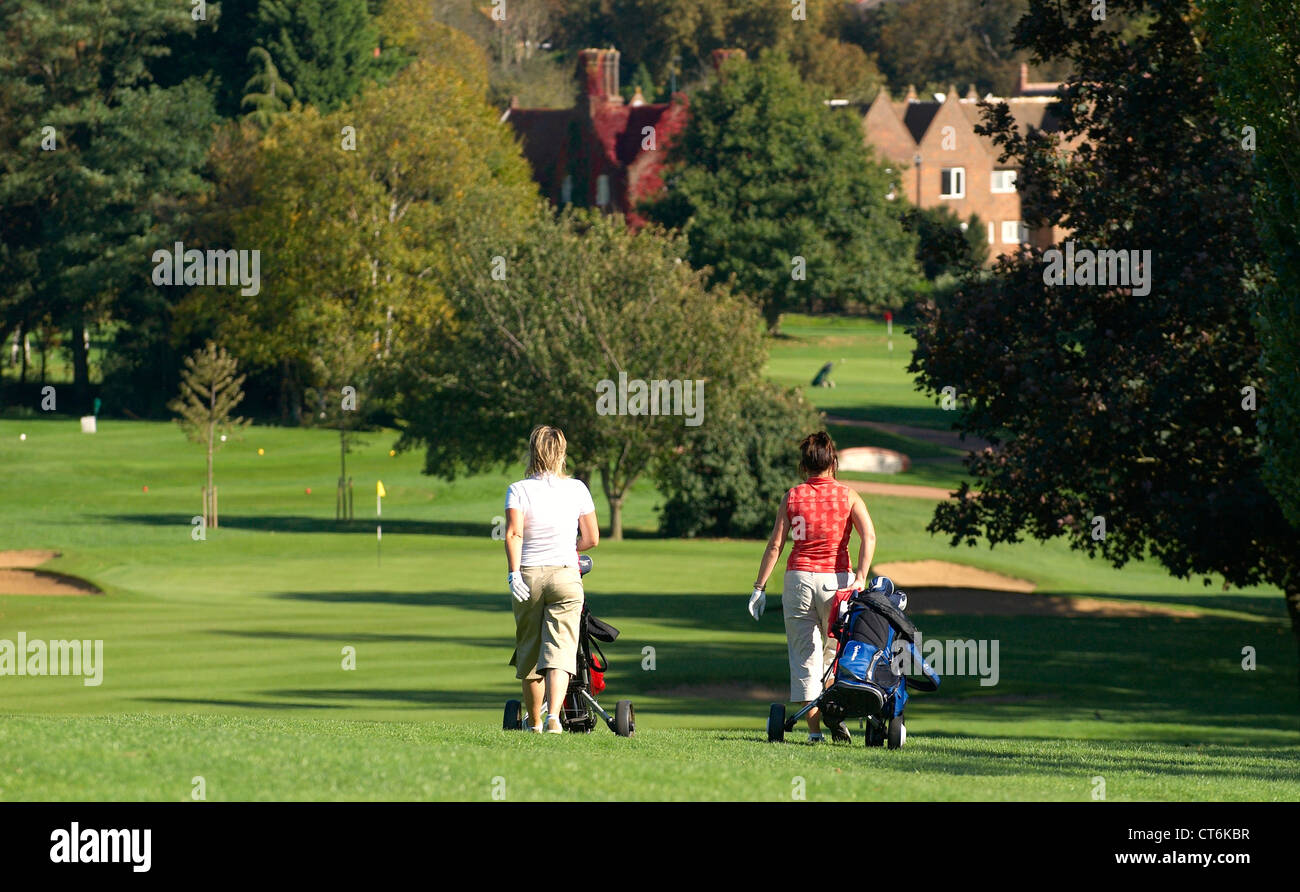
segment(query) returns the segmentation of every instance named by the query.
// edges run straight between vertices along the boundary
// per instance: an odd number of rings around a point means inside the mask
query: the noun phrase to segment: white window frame
[[[610,204],[611,199],[610,184],[610,180],[608,174],[600,174],[597,179],[597,185],[596,204],[600,207],[604,207]]]
[[[1001,239],[1003,244],[1020,244],[1027,239],[1027,228],[1021,221],[1003,221],[1001,225]],[[1008,236],[1008,230],[1012,233],[1010,239]]]
[[[941,168],[940,175],[940,199],[961,199],[966,197],[966,172],[964,167],[951,167],[949,168]],[[956,191],[949,193],[943,192],[945,175],[948,175],[949,182],[959,186]]]
[[[994,221],[988,221],[987,226],[988,244],[992,245],[996,243],[996,225]]]
[[[1014,169],[996,169],[991,172],[990,179],[990,192],[994,194],[1010,194],[1017,192],[1016,182],[1018,178],[1018,172]],[[1009,179],[1009,185],[999,186],[999,175],[1010,175],[1002,179]]]

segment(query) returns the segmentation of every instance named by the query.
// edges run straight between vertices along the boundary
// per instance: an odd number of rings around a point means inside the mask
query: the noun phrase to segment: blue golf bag
[[[915,626],[903,612],[906,602],[905,592],[894,592],[891,582],[887,591],[867,590],[853,593],[844,603],[829,632],[838,641],[835,659],[830,671],[832,677],[818,702],[827,725],[835,726],[850,718],[865,719],[868,746],[881,745],[887,741],[892,749],[901,746],[907,737],[903,717],[908,700],[908,690],[933,691],[939,687],[940,677],[923,659],[915,643],[918,634]]]

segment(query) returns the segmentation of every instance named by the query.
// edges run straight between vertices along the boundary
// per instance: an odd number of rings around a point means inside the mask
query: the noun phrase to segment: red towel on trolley
[[[853,589],[843,589],[836,592],[830,608],[827,633],[829,637],[836,637],[833,632],[843,606],[856,591]]]

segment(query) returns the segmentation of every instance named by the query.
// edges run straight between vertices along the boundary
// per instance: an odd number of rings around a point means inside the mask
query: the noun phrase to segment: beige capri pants
[[[814,700],[822,694],[822,680],[826,669],[834,658],[836,642],[827,635],[830,609],[836,591],[850,587],[854,578],[852,572],[818,573],[795,570],[785,572],[782,605],[788,647],[791,679],[790,701],[801,702]]]
[[[530,590],[530,598],[523,602],[513,601],[513,610],[516,623],[516,652],[510,663],[517,668],[517,678],[538,681],[548,669],[561,669],[573,675],[577,665],[578,630],[584,599],[584,592],[578,566],[520,567],[523,580]]]

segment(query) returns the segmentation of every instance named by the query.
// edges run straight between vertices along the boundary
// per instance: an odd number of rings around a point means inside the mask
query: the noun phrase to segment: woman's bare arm
[[[787,516],[788,493],[782,499],[773,529],[763,554],[760,564],[759,572],[755,582],[755,587],[764,588],[776,565],[789,533],[789,520]]]
[[[504,538],[508,572],[514,572],[520,569],[521,552],[523,537],[523,511],[509,507],[506,511],[506,518],[507,524]]]
[[[594,511],[579,517],[579,534],[576,547],[579,552],[596,547],[599,543],[599,530],[598,521]]]
[[[873,558],[877,540],[873,522],[862,498],[855,491],[852,495],[853,503],[851,510],[851,519],[860,539],[858,559],[853,588],[860,589],[864,588]]]

